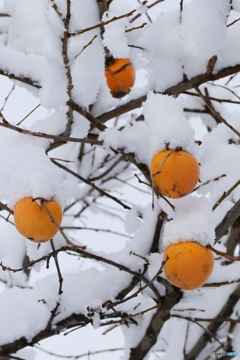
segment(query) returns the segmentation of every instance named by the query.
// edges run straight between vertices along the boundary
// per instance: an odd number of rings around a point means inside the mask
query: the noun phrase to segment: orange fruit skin
[[[129,58],[124,59],[118,58],[120,59],[114,59],[112,64],[106,66],[105,71],[105,76],[107,84],[113,97],[120,98],[126,95],[130,92],[130,88],[134,85],[135,79],[135,70]]]
[[[193,156],[186,152],[182,151],[165,150],[158,153],[153,157],[150,168],[152,180],[156,188],[159,192],[161,194],[171,198],[180,198],[185,196],[189,194],[194,188],[198,182],[200,169],[197,160]]]
[[[37,203],[37,201],[32,201],[33,198],[29,197],[24,198],[17,202],[14,209],[14,219],[15,225],[20,234],[26,237],[35,242],[44,242],[50,240],[57,233],[58,229],[56,225],[52,222],[45,208]],[[62,210],[58,203],[54,201],[45,201],[45,203],[52,215],[57,224],[61,225],[62,217]]]
[[[164,261],[169,258],[163,268],[165,274],[170,283],[171,283],[175,286],[185,290],[193,290],[198,288],[205,283],[210,276],[212,272],[214,265],[214,258],[213,254],[211,250],[201,245],[196,242],[191,241],[187,241],[174,244],[172,244],[166,248],[163,259]]]

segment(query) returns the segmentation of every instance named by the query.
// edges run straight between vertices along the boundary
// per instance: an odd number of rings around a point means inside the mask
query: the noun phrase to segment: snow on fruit
[[[199,244],[199,243],[192,241],[185,241],[177,243],[172,244],[165,249],[163,260],[166,262],[163,268],[165,274],[170,283],[171,283],[175,286],[185,290],[193,290],[198,288],[204,284],[207,281],[211,274],[214,266],[214,257],[212,251],[206,247]]]
[[[189,194],[194,188],[198,181],[199,175],[199,165],[196,159],[190,154],[184,151],[179,150],[166,150],[158,152],[152,159],[151,168],[151,175],[154,186],[159,193],[168,197],[173,198],[180,198]]]
[[[59,204],[55,201],[51,201],[41,200],[40,204],[31,197],[26,197],[17,202],[14,209],[14,219],[15,225],[20,234],[26,237],[35,242],[45,242],[49,240],[57,233],[58,229],[54,222],[60,225],[62,220],[62,210]]]
[[[129,58],[123,59],[122,58],[116,59],[111,58],[106,61],[105,75],[107,84],[113,97],[120,98],[126,95],[130,92],[130,88],[134,85],[135,79],[135,70]]]

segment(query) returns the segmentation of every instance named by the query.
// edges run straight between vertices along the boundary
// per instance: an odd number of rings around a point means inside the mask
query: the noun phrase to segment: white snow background
[[[81,239],[76,231],[68,233],[95,253],[112,259],[136,271],[144,265],[142,260],[129,254],[132,249],[138,254],[147,254],[148,248],[147,239],[152,237],[159,207],[167,212],[175,221],[173,227],[170,221],[164,228],[164,244],[177,241],[182,237],[189,239],[194,238],[203,244],[213,241],[215,227],[218,221],[239,197],[240,188],[212,214],[210,210],[225,190],[230,188],[240,177],[240,172],[233,160],[240,157],[240,149],[233,145],[229,148],[228,139],[237,137],[222,124],[207,135],[199,120],[189,123],[182,110],[186,102],[194,108],[203,106],[195,98],[187,99],[183,95],[179,99],[152,93],[162,91],[182,80],[182,66],[187,76],[192,77],[204,72],[210,57],[218,54],[215,70],[240,63],[240,49],[235,45],[239,38],[240,22],[233,27],[226,28],[225,24],[229,1],[223,0],[201,0],[184,1],[182,24],[176,20],[179,16],[179,0],[165,0],[157,10],[148,10],[155,22],[139,30],[138,37],[134,31],[123,36],[119,29],[129,25],[126,19],[105,28],[104,42],[116,56],[131,57],[141,79],[126,98],[118,100],[112,98],[104,80],[104,53],[99,37],[79,56],[83,48],[99,31],[94,30],[72,40],[70,48],[74,81],[73,97],[82,107],[97,101],[92,113],[100,114],[117,105],[139,97],[149,90],[148,97],[143,106],[146,122],[137,122],[120,132],[111,127],[101,135],[107,150],[109,146],[120,147],[136,153],[138,160],[149,165],[152,154],[163,149],[166,141],[174,147],[181,146],[196,157],[202,165],[200,177],[202,183],[227,173],[215,186],[207,185],[199,189],[198,196],[204,196],[199,203],[197,196],[171,201],[181,212],[174,214],[163,200],[155,201],[155,212],[151,211],[151,196],[146,186],[140,185],[147,192],[140,194],[129,187],[123,191],[136,206],[126,215],[125,225],[112,218],[110,226],[97,207],[91,209],[97,215],[87,224],[94,227],[109,228],[124,233],[125,237],[102,233],[96,238],[94,233],[81,232]],[[35,89],[31,95],[29,86],[18,84],[4,111],[4,116],[13,120],[16,125],[30,110],[41,102],[42,106],[21,125],[36,131],[57,134],[64,130],[66,107],[61,105],[67,102],[66,81],[62,69],[63,65],[59,60],[62,56],[58,37],[63,28],[53,9],[46,11],[47,0],[9,0],[0,2],[0,6],[5,5],[3,10],[17,17],[11,28],[8,47],[4,45],[4,35],[0,35],[0,68],[32,78],[43,85],[39,91]],[[50,141],[14,133],[1,128],[0,159],[1,174],[0,181],[0,198],[5,199],[11,208],[23,196],[52,196],[62,204],[67,204],[69,198],[85,193],[86,185],[79,188],[51,164],[45,153]],[[19,288],[27,284],[23,273],[10,274],[1,270],[1,279],[11,281],[15,286],[4,291],[4,286],[0,284],[0,310],[7,306],[11,311],[2,312],[0,319],[0,344],[13,341],[24,334],[30,339],[46,324],[58,298],[58,280],[54,266],[47,271],[41,264],[34,266],[35,272],[28,286],[35,285],[35,291]],[[97,263],[93,266],[89,260],[72,261],[66,256],[60,256],[59,260],[64,277],[64,292],[61,296],[60,314],[55,319],[60,320],[75,311],[85,313],[88,306],[99,307],[106,298],[114,298],[121,284],[127,284],[129,276],[107,265]],[[102,336],[104,329],[89,327],[42,341],[39,346],[62,355],[76,355],[102,349],[124,347],[124,351],[96,355],[96,359],[127,360],[131,347],[137,344],[141,332],[145,327],[121,327]],[[37,245],[27,241],[17,233],[11,224],[2,222],[0,226],[0,260],[13,268],[21,268],[21,256],[26,248],[30,259],[36,259],[50,252],[50,244],[44,244],[37,251]],[[223,288],[209,288],[186,292],[177,309],[195,308],[193,316],[200,316],[203,305],[208,317],[214,316],[223,302],[216,303],[216,298],[227,299],[235,285]],[[94,0],[72,0],[72,6],[76,14],[81,14],[80,18],[73,16],[71,32],[98,23],[98,15]],[[181,360],[181,353],[184,340],[179,333],[179,319],[174,319],[175,325],[167,323],[161,334],[161,339],[154,349],[159,350],[167,337],[169,343],[174,342],[174,348],[169,347],[165,359]],[[220,266],[217,261],[214,271],[208,282],[227,281],[240,271],[240,264],[235,263],[225,268],[224,274],[219,271]],[[132,10],[136,5],[133,0],[114,0],[110,7],[109,16],[117,16]],[[76,115],[71,136],[85,137],[90,125],[81,115]],[[18,356],[27,360],[50,359],[58,358],[30,348],[18,351]],[[161,263],[162,255],[153,253],[149,258],[148,274],[151,279],[157,272]],[[77,156],[74,145],[70,143],[62,152],[61,147],[56,153],[65,160],[75,161]],[[238,115],[221,104],[221,110],[236,129],[240,130]],[[0,84],[4,91],[0,96],[0,105],[11,88],[12,82],[1,76]],[[153,301],[143,295],[138,312],[154,305]],[[194,327],[188,338],[189,349],[201,329]],[[126,46],[133,43],[145,49],[144,54]],[[65,245],[62,237],[58,234],[55,239],[56,248]],[[86,162],[82,175],[88,177],[90,169]],[[64,13],[64,0],[57,0],[59,7]],[[126,311],[133,305],[129,302],[120,308]],[[139,210],[143,213],[143,222],[136,217]],[[175,117],[181,118],[182,128],[178,127]],[[198,147],[193,140],[203,140],[202,146]],[[143,323],[149,321],[151,313],[147,313]],[[27,9],[25,16],[21,17],[23,7]],[[211,87],[211,94],[221,90]],[[145,63],[145,73],[139,70]],[[83,14],[80,10],[83,6],[87,11]],[[63,225],[70,225],[66,217]],[[102,281],[109,285],[101,288]],[[236,8],[240,13],[240,8],[235,0]],[[72,170],[77,165],[73,161]],[[186,221],[182,227],[182,217]],[[18,307],[14,305],[17,297]],[[138,19],[136,26],[142,23]],[[119,43],[116,47],[116,37]]]

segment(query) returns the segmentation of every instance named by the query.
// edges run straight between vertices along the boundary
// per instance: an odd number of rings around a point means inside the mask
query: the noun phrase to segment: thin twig
[[[168,215],[163,211],[162,210],[158,216],[157,222],[156,222],[154,235],[150,251],[150,253],[159,252],[159,241],[161,232],[163,225],[168,217]]]
[[[218,120],[218,122],[222,122],[223,123],[236,134],[240,137],[240,132],[231,125],[218,113],[215,110],[209,102],[202,93],[198,87],[196,87],[194,88],[204,102],[211,112],[214,118]]]
[[[150,5],[146,7],[149,9],[150,9],[156,5],[164,1],[165,0],[158,0],[156,1]],[[130,23],[134,22],[135,20],[142,16],[141,12],[140,14],[139,12],[135,17],[130,20]]]
[[[165,156],[164,160],[159,168],[157,172],[152,174],[152,177],[156,177],[155,176],[160,174],[166,162],[171,155],[175,152],[179,150],[180,149],[175,149],[173,150]]]
[[[206,96],[205,94],[205,98],[208,100],[210,100],[221,103],[240,104],[240,101],[236,101],[229,99],[218,98],[210,96]],[[196,93],[191,92],[189,91],[183,91],[183,94],[190,95],[190,96],[201,97]]]
[[[57,302],[54,308],[51,312],[51,315],[47,324],[46,329],[47,330],[51,330],[52,326],[52,321],[53,323],[54,318],[57,314],[57,311],[60,305],[60,302]]]
[[[124,160],[124,155],[120,156],[118,156],[116,161],[107,169],[103,173],[99,175],[94,177],[90,177],[89,180],[90,181],[95,181],[100,179],[104,177],[115,168],[118,164]]]
[[[199,338],[190,350],[185,358],[185,360],[191,360],[197,358],[201,352],[208,344],[211,340],[211,334],[215,334],[220,327],[222,323],[220,322],[211,322],[207,329]],[[220,310],[216,316],[216,318],[230,318],[230,317],[233,312],[235,307],[239,300],[240,292],[240,285],[238,285],[238,286],[227,298],[225,302]]]
[[[135,30],[140,29],[146,26],[147,24],[148,23],[143,23],[142,25],[135,27],[125,30],[125,32],[130,32]]]
[[[51,0],[52,4],[52,7],[60,18],[61,20],[63,18],[63,14],[59,11],[58,7],[55,2],[54,0]]]
[[[0,114],[4,109],[8,100],[15,88],[15,84],[14,84],[8,94],[4,100],[4,102],[2,108],[0,110]]]
[[[126,180],[123,180],[119,178],[115,177],[115,181],[116,180],[122,183],[123,183],[128,186],[143,193],[148,194],[149,194],[149,191],[144,191],[146,190],[141,189],[138,187],[131,184]]]
[[[187,326],[185,337],[184,343],[183,352],[184,357],[186,357],[186,350],[188,337],[190,325],[190,321],[189,323],[188,321]]]
[[[67,142],[85,143],[95,145],[103,145],[103,141],[101,141],[94,139],[82,138],[84,139],[78,138],[69,137],[61,136],[57,136],[41,132],[36,132],[21,128],[17,126],[15,126],[7,122],[0,122],[0,127],[2,127],[18,132],[22,134],[29,135],[36,137],[44,138],[48,139],[52,139],[56,141]],[[0,116],[3,120],[3,116],[0,112]]]
[[[108,229],[94,228],[88,227],[72,226],[64,226],[61,228],[68,230],[84,230],[100,232],[104,232],[113,234],[132,239],[132,237],[128,235],[121,233]]]
[[[225,174],[223,174],[213,179],[208,180],[205,182],[201,184],[197,187],[192,190],[192,192],[196,191],[197,190],[203,186],[207,185],[208,184],[213,181],[217,181],[221,179],[222,178],[228,176]]]
[[[202,287],[217,287],[229,285],[239,283],[240,281],[240,279],[235,279],[237,280],[225,281],[221,282],[207,283],[203,284]]]
[[[125,350],[122,348],[107,349],[101,350],[88,352],[80,355],[62,355],[55,353],[49,351],[42,348],[42,347],[35,345],[34,344],[34,348],[35,348],[50,355],[60,358],[67,359],[74,359],[74,360],[91,355],[95,355],[103,353],[113,352]]]
[[[84,33],[101,27],[109,24],[110,23],[118,20],[124,18],[131,16],[135,11],[136,13],[136,9],[132,10],[132,11],[120,16],[116,16],[111,19],[104,22],[102,22],[91,27],[86,28],[81,30],[79,30],[75,32],[70,34],[70,36],[76,36]]]
[[[227,25],[227,27],[231,26],[237,22],[240,21],[240,18],[239,18],[235,20],[231,23]]]
[[[53,239],[51,239],[50,242],[53,252],[53,256],[55,263],[58,275],[59,281],[59,290],[58,294],[61,295],[63,293],[62,289],[63,279],[60,268],[58,261],[58,258],[56,253],[55,252],[55,247],[53,241]],[[46,203],[45,204],[47,207]]]
[[[183,5],[183,1],[185,0],[180,0],[180,23],[182,23],[182,19]]]
[[[185,317],[175,314],[170,316],[173,317],[183,319],[194,323],[203,329],[209,336],[213,338],[221,345],[224,350],[225,348],[224,344],[220,342],[220,341],[216,336],[215,334],[208,330],[210,329],[206,328],[202,325],[196,320],[194,319],[196,318]],[[200,319],[199,321],[201,321]]]
[[[145,14],[150,23],[152,23],[152,20],[147,11],[145,11]],[[139,4],[143,4],[142,3],[141,1],[143,0],[137,0]],[[147,1],[146,1],[144,5],[147,4]]]
[[[101,193],[103,195],[111,199],[119,204],[125,209],[126,209],[130,210],[131,208],[127,205],[122,202],[115,197],[107,193],[103,190],[96,186],[95,184],[69,169],[63,165],[53,160],[52,161],[54,164],[68,172],[77,178],[90,186]]]
[[[95,117],[89,112],[84,108],[80,106],[72,100],[71,99],[66,103],[71,106],[73,110],[77,112],[83,116],[95,127],[102,132],[102,131],[106,130],[107,127],[100,121],[99,120],[99,119]]]
[[[42,105],[40,104],[38,104],[35,108],[30,111],[20,122],[15,125],[18,126],[27,118],[36,110]]]
[[[92,39],[83,47],[79,54],[75,56],[75,59],[82,54],[82,53],[86,48],[92,44],[94,40],[98,37],[98,35],[94,35]]]
[[[69,246],[62,247],[44,256],[25,265],[24,267],[16,269],[6,266],[0,262],[0,266],[4,271],[7,270],[13,272],[19,272],[24,270],[40,262],[44,261],[48,261],[54,255],[52,254],[57,254],[61,252],[73,252],[78,254],[84,258],[86,258],[105,263],[129,274],[132,275],[147,284],[154,294],[159,301],[161,300],[161,296],[160,296],[158,291],[152,283],[142,274],[132,270],[125,266],[118,263],[114,261],[92,253],[90,253],[84,249],[87,247],[82,247],[74,244],[70,242]]]
[[[158,304],[152,307],[142,311],[125,317],[119,320],[113,321],[115,320],[108,321],[110,322],[101,323],[100,326],[106,326],[116,324],[122,324],[127,320],[137,316],[140,316],[149,311],[159,308],[161,305],[161,303]]]
[[[137,178],[139,184],[143,184],[151,188],[152,188],[152,185],[140,179],[138,175],[136,174],[133,175]]]
[[[239,217],[240,213],[240,201],[239,199],[227,213],[222,220],[218,225],[215,230],[215,239],[214,243],[216,244],[221,238],[223,236],[227,233],[229,228],[231,227],[235,220]]]
[[[133,294],[121,300],[117,301],[114,302],[110,301],[105,302],[102,306],[104,307],[104,306],[108,308],[109,309],[114,307],[125,302],[130,300],[135,297],[137,297],[139,293],[142,293],[145,289],[151,285],[152,285],[162,272],[165,264],[168,259],[161,263],[160,269],[158,271],[152,279],[142,287],[141,287]],[[162,301],[160,299],[158,296],[158,300]]]
[[[240,256],[237,257],[229,255],[229,254],[222,252],[216,249],[209,244],[206,247],[208,248],[216,254],[221,256],[228,260],[228,261],[232,262],[236,261],[240,261]]]
[[[217,202],[216,202],[212,208],[213,211],[219,206],[221,202],[229,196],[232,192],[233,191],[237,188],[238,185],[240,185],[240,180],[238,180],[228,191],[224,192]]]
[[[62,43],[62,55],[63,61],[65,68],[65,73],[67,80],[67,88],[66,90],[69,98],[70,100],[72,96],[73,82],[72,74],[70,65],[68,53],[69,41],[70,36],[69,35],[69,29],[71,18],[71,0],[66,0],[66,14],[64,18],[60,15],[64,28],[64,30],[63,35],[61,39]],[[63,134],[65,136],[70,136],[73,123],[73,111],[71,105],[68,104],[68,110],[66,114],[67,116],[67,122],[65,130]]]
[[[218,84],[212,83],[211,81],[211,85],[217,87],[219,87],[225,89],[225,90],[230,92],[231,93],[240,100],[240,96],[237,95],[236,92],[235,92],[231,89],[228,88],[228,87]]]
[[[226,87],[238,74],[239,73],[236,73],[234,74],[228,78],[225,84]]]
[[[71,242],[64,232],[60,225],[56,222],[48,207],[47,206],[45,201],[41,201],[42,206],[44,207],[50,218],[53,224],[56,226],[63,237],[68,245],[72,246],[74,248],[78,248],[82,250],[85,250],[86,248],[86,246],[83,246],[77,245]],[[53,251],[53,253],[56,253],[54,250]],[[33,200],[37,200],[36,198]]]
[[[6,205],[1,202],[0,203],[0,210],[5,210],[11,214],[14,212]]]

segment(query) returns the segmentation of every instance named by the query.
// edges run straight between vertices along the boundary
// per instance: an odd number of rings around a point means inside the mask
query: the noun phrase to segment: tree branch
[[[48,323],[45,329],[44,329],[36,335],[29,341],[25,337],[21,337],[21,338],[16,340],[11,343],[5,344],[0,346],[0,356],[2,356],[17,352],[19,350],[24,348],[28,346],[32,346],[42,340],[50,337],[54,335],[58,334],[63,331],[77,326],[85,326],[91,322],[89,318],[82,314],[73,314],[65,319],[61,321],[54,324],[54,327],[49,328]]]
[[[130,210],[131,208],[127,205],[123,203],[115,197],[107,193],[103,190],[96,186],[95,184],[69,169],[68,168],[52,159],[51,160],[52,162],[59,167],[76,177],[83,182],[87,184],[93,188],[101,193],[101,195],[103,195],[111,199],[119,204],[125,209],[126,209]]]
[[[240,200],[238,200],[234,205],[227,213],[220,223],[218,225],[215,230],[215,234],[216,234],[214,243],[216,244],[221,238],[222,237],[227,234],[228,230],[232,225],[236,219],[240,216]]]
[[[185,360],[194,360],[198,357],[202,350],[206,347],[208,343],[211,339],[211,337],[210,333],[215,334],[224,321],[220,322],[216,322],[214,321],[208,326],[207,330],[202,335],[193,347],[189,352],[185,358]],[[235,306],[239,300],[240,294],[240,284],[236,289],[230,296],[226,303],[225,304],[217,315],[216,318],[221,318],[225,319],[230,317],[232,313]]]
[[[70,34],[70,36],[74,36],[79,35],[86,32],[99,28],[106,25],[110,23],[118,20],[124,18],[131,16],[136,10],[132,10],[132,11],[120,16],[116,16],[112,18],[111,19],[104,22],[102,22],[93,26],[80,30]]]
[[[26,76],[20,75],[22,76],[17,75],[13,73],[7,72],[7,71],[0,68],[0,75],[5,76],[12,80],[20,81],[21,82],[39,89],[41,88],[41,86],[38,81],[37,81]]]
[[[85,109],[80,106],[73,101],[71,100],[69,100],[68,103],[72,108],[73,110],[77,112],[83,116],[95,127],[102,132],[103,131],[107,128],[104,124],[100,122],[98,118],[95,117],[89,112]]]
[[[152,245],[150,251],[150,253],[159,252],[159,241],[162,228],[164,223],[167,218],[167,214],[163,211],[161,211],[161,212],[158,216],[157,223],[156,223],[154,235]]]
[[[166,321],[170,318],[170,312],[173,307],[181,300],[182,296],[182,291],[178,288],[175,287],[168,283],[166,290],[167,292],[166,296],[163,299],[161,307],[157,310],[155,314],[153,315],[149,325],[143,337],[139,343],[136,347],[131,349],[129,360],[143,360],[148,353],[157,341],[158,335]]]
[[[210,111],[214,119],[216,119],[217,123],[223,123],[236,134],[240,137],[240,132],[237,130],[232,126],[217,112],[216,111],[208,100],[207,100],[198,87],[196,87],[194,88]]]
[[[86,143],[93,145],[103,145],[103,142],[95,139],[82,138],[84,139],[62,136],[57,136],[40,132],[36,132],[21,128],[17,126],[11,125],[10,123],[6,122],[0,122],[0,127],[3,127],[11,130],[16,131],[22,134],[29,135],[42,138],[51,139],[62,142],[67,143],[67,142]],[[0,114],[0,117],[2,117],[2,114]]]
[[[212,81],[217,80],[236,73],[240,71],[240,64],[224,68],[213,74],[213,73],[210,74],[207,72],[203,74],[200,74],[193,78],[189,80],[185,79],[181,82],[165,90],[163,94],[173,95],[177,95],[185,91],[201,85],[202,84],[208,81]],[[148,96],[144,95],[137,99],[131,101],[105,113],[100,115],[97,117],[99,121],[104,122],[140,107],[141,107],[142,102],[146,101],[147,97]]]

